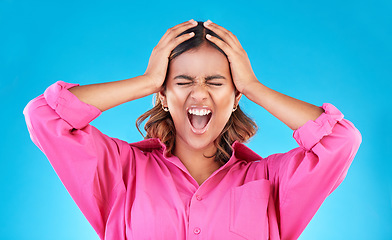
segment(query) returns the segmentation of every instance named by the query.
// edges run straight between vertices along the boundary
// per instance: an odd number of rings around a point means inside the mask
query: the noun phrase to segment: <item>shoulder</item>
[[[167,147],[157,138],[151,138],[140,141],[131,143],[127,143],[130,147],[136,149],[140,150],[144,152],[151,152],[155,149],[164,149]]]

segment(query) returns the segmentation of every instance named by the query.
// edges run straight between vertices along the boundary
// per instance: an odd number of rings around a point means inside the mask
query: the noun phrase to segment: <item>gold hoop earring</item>
[[[237,106],[239,105],[235,106],[235,109],[234,107],[232,111],[235,112],[237,110]]]
[[[169,108],[168,107],[164,107],[162,104],[162,109],[166,112],[170,111],[169,110]]]

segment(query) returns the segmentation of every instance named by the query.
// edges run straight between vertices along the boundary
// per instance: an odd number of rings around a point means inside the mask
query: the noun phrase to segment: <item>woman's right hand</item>
[[[197,22],[192,19],[191,20],[184,22],[173,27],[168,29],[153,50],[149,60],[148,66],[143,76],[147,78],[151,82],[151,86],[154,88],[153,92],[159,92],[161,89],[165,79],[169,61],[169,57],[173,49],[181,43],[189,39],[194,36],[194,33],[185,34],[178,37],[177,36],[189,28],[197,26]]]

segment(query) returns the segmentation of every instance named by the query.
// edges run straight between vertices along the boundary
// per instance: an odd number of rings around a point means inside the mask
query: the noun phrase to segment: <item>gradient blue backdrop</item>
[[[345,180],[326,200],[301,236],[301,240],[326,239],[392,239],[391,182],[391,104],[392,56],[391,1],[306,1],[239,1],[172,1],[136,1],[22,1],[0,0],[0,92],[2,106],[1,123],[1,161],[0,176],[1,202],[0,239],[99,239],[96,234],[69,195],[44,155],[30,140],[22,112],[28,101],[42,93],[49,85],[59,80],[74,83],[87,84],[126,79],[144,73],[152,50],[169,27],[193,18],[202,22],[210,19],[233,32],[238,38],[248,54],[255,73],[259,80],[268,86],[283,93],[317,105],[327,102],[334,103],[362,133],[363,141]],[[279,152],[285,152],[297,146],[293,139],[291,130],[264,110],[244,97],[239,104],[257,121],[260,127],[258,134],[248,145],[263,157]],[[107,135],[131,142],[142,139],[134,125],[135,119],[153,104],[150,96],[107,111],[91,123]]]

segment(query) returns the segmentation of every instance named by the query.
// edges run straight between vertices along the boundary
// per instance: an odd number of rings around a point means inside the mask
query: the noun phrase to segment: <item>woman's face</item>
[[[178,56],[170,62],[166,83],[166,90],[160,93],[160,97],[163,105],[168,107],[176,129],[176,147],[179,144],[185,144],[185,146],[194,150],[207,150],[213,148],[213,141],[219,136],[232,113],[233,108],[238,104],[241,94],[236,94],[236,90],[230,75],[230,68],[228,60],[221,52],[209,45],[204,45],[198,49],[189,51]]]

